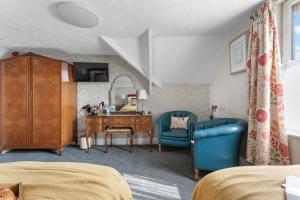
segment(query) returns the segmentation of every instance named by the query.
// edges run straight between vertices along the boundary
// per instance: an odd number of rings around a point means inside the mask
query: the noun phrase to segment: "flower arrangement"
[[[82,109],[86,110],[87,114],[90,115],[98,115],[101,111],[101,107],[97,105],[92,106],[88,104],[84,106],[83,105]]]
[[[209,115],[210,120],[213,120],[215,118],[214,114],[217,110],[218,106],[216,105],[212,105],[209,110],[210,114],[210,117]]]

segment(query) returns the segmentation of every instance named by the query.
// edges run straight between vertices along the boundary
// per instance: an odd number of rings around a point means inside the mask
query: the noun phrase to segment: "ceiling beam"
[[[98,36],[99,40],[104,41],[112,50],[129,64],[135,69],[149,81],[149,85],[147,89],[149,93],[151,93],[152,85],[153,84],[159,87],[163,87],[162,86],[161,82],[157,80],[152,78],[152,36],[151,31],[147,30],[138,38],[132,39],[126,41],[128,46],[124,45],[121,41],[127,39],[119,39],[108,37],[102,36]]]

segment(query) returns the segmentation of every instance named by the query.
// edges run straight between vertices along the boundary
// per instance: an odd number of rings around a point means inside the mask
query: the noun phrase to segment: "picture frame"
[[[247,46],[249,34],[249,31],[247,31],[240,35],[236,38],[230,42],[230,73],[233,74],[234,74],[246,71],[247,63]]]

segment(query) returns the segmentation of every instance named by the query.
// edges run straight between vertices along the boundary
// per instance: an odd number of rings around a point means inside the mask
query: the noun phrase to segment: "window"
[[[283,60],[284,62],[288,62],[294,60],[300,60],[300,1],[298,0],[287,0],[283,5],[283,14],[282,12],[283,19],[283,35],[282,33],[283,39]]]
[[[292,42],[292,60],[300,60],[300,1],[292,6]]]
[[[282,22],[282,48],[283,74],[283,82],[285,89],[285,117],[286,127],[289,133],[300,134],[300,76],[300,0],[288,0],[283,4],[282,17],[283,21]]]

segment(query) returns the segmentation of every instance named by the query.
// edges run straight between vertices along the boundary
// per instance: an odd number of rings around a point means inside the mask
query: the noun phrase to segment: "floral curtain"
[[[251,17],[252,21],[248,49],[247,69],[249,78],[249,103],[248,118],[249,126],[248,131],[247,152],[246,157],[248,161],[257,165],[289,165],[289,154],[287,144],[287,140],[284,129],[284,114],[283,87],[281,82],[280,63],[280,55],[278,43],[278,36],[276,24],[274,2],[270,0],[262,5]]]

